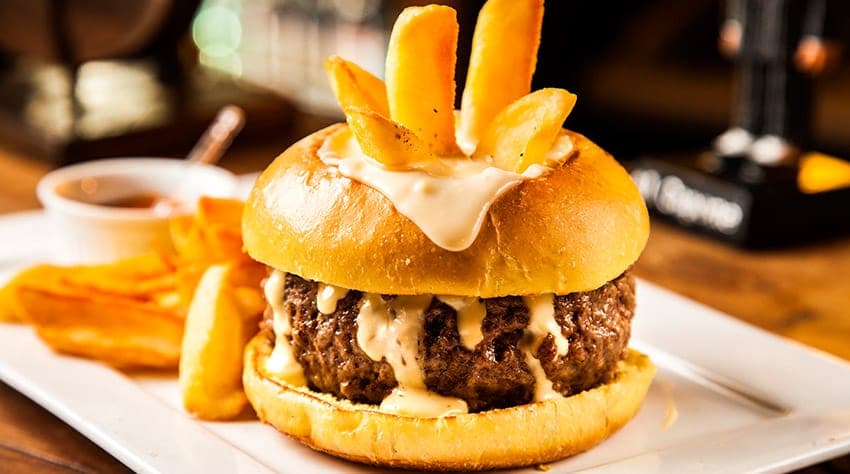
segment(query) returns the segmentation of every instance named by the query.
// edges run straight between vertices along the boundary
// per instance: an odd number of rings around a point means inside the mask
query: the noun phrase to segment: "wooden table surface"
[[[655,221],[647,247],[636,267],[639,276],[680,293],[767,330],[850,360],[850,237],[800,248],[762,252],[746,252],[695,236]],[[0,472],[123,472],[126,468],[94,444],[49,413],[4,384],[0,383]],[[45,165],[0,149],[0,214],[39,208],[34,190],[38,179],[50,169]],[[233,151],[221,163],[237,173],[259,170],[271,160],[286,143]],[[850,472],[850,456],[806,469],[810,473]]]

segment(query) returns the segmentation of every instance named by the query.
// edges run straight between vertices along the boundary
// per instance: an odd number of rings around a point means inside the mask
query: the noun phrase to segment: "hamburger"
[[[584,136],[561,127],[576,97],[558,88],[529,93],[543,10],[542,1],[489,0],[479,15],[461,111],[454,112],[454,56],[458,29],[453,9],[436,5],[406,8],[395,24],[388,49],[386,82],[336,56],[327,62],[329,77],[348,120],[305,137],[278,157],[259,177],[243,214],[243,236],[247,253],[270,268],[263,286],[268,305],[261,331],[246,348],[243,382],[246,393],[261,420],[316,450],[366,464],[417,469],[476,470],[546,463],[589,449],[623,426],[639,409],[656,369],[647,357],[627,347],[635,304],[635,282],[630,269],[644,247],[649,229],[646,207],[627,173],[611,156]]]

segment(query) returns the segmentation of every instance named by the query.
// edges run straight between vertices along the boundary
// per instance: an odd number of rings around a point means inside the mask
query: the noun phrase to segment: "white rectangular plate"
[[[552,472],[587,470],[591,472],[775,472],[792,469],[850,452],[850,364],[754,328],[641,280],[638,292],[638,312],[633,327],[633,345],[651,356],[659,369],[641,412],[625,428],[591,451],[550,465]],[[0,324],[0,378],[49,410],[106,449],[132,469],[143,472],[372,472],[376,470],[316,453],[254,420],[215,423],[195,421],[181,409],[175,377],[143,375],[128,376],[94,362],[55,354],[42,344],[27,326]],[[10,215],[0,218],[0,283],[24,264],[49,259],[49,227],[41,212]]]

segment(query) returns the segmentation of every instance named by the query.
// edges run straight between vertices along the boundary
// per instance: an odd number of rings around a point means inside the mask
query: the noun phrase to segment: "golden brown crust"
[[[317,158],[317,151],[326,136],[346,125],[334,125],[304,138],[280,155],[261,175],[250,196],[243,218],[244,243],[251,257],[273,267],[306,278],[357,290],[387,294],[448,294],[485,297],[547,293],[561,294],[592,290],[613,279],[636,261],[648,237],[649,223],[645,204],[626,171],[606,152],[580,134],[568,131],[576,151],[563,165],[540,178],[525,181],[499,198],[490,209],[489,216],[471,248],[455,253],[438,247],[409,219],[396,212],[389,199],[371,187],[344,177]]]
[[[246,394],[261,420],[317,450],[365,464],[414,469],[441,470],[479,470],[522,466],[550,462],[584,451],[596,445],[629,421],[639,410],[655,372],[655,367],[645,355],[632,351],[620,364],[618,376],[610,383],[573,396],[510,408],[443,418],[414,418],[377,412],[369,405],[356,404],[289,384],[270,375],[264,369],[266,359],[272,348],[268,335],[261,333],[246,348],[244,380]]]

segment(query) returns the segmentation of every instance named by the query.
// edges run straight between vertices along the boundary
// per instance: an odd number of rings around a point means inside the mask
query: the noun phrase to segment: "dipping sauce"
[[[140,209],[151,208],[164,197],[155,193],[139,193],[98,203],[98,205],[109,207]]]

